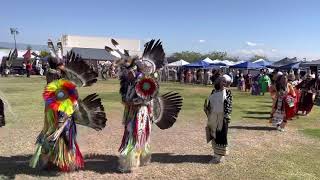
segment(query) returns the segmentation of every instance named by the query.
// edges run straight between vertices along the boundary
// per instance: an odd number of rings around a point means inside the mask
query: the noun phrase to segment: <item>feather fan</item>
[[[85,98],[82,100],[78,99],[78,107],[75,111],[75,122],[78,124],[90,127],[96,130],[100,130],[104,128],[106,125],[107,118],[106,117],[106,113],[104,112],[104,108],[101,102],[101,98],[98,98],[98,95],[94,93],[89,95]]]
[[[161,129],[167,129],[173,126],[174,122],[175,123],[182,106],[182,98],[178,93],[174,92],[169,92],[167,93],[154,99],[154,120],[155,124]]]
[[[98,73],[93,70],[86,62],[82,60],[80,56],[75,54],[74,52],[69,52],[68,55],[65,67],[64,68],[63,75],[62,73],[63,78],[67,79],[73,82],[78,86],[81,87],[90,86],[95,83],[97,82]]]

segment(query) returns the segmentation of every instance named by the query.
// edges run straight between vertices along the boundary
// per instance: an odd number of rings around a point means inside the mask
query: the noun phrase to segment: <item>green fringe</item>
[[[36,150],[36,151],[31,160],[29,164],[30,167],[35,168],[37,165],[39,161],[40,156],[42,151],[42,145],[38,144]]]

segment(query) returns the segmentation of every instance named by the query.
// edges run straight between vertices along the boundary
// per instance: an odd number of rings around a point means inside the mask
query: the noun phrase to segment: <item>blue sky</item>
[[[255,54],[266,55],[273,58],[287,56],[297,56],[301,58],[306,57],[310,59],[320,58],[320,10],[320,1],[314,0],[201,0],[194,1],[168,0],[155,1],[151,0],[124,1],[113,1],[101,0],[79,1],[56,0],[50,1],[30,0],[26,1],[20,0],[1,0],[1,8],[0,15],[0,41],[11,42],[12,38],[9,32],[9,27],[17,27],[20,32],[17,38],[18,42],[34,44],[45,44],[48,38],[56,39],[63,34],[98,36],[105,36],[140,39],[144,41],[152,38],[162,38],[167,52],[172,52],[186,50],[205,52],[216,50],[226,51],[233,55],[246,57]]]

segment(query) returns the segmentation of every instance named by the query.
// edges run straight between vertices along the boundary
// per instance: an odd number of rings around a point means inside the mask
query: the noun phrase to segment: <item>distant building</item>
[[[99,49],[104,49],[105,46],[108,46],[112,48],[114,47],[111,43],[111,37],[96,37],[84,36],[66,35],[62,35],[61,41],[63,46],[65,50],[69,51],[73,48],[80,48],[82,52],[85,51],[87,52],[92,50],[91,54],[94,54],[94,51],[99,52]],[[121,48],[125,49],[129,51],[130,55],[141,55],[141,44],[140,40],[129,39],[125,39],[113,38],[120,44]]]

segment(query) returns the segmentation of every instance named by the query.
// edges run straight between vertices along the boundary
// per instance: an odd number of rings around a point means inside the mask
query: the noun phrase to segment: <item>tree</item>
[[[32,46],[31,45],[27,45],[27,50],[32,50]]]
[[[260,59],[268,60],[269,59],[265,56],[261,55],[254,55],[254,56],[250,58],[251,63],[252,62]]]
[[[44,50],[41,50],[39,56],[43,58],[49,56],[50,54],[50,53]]]
[[[241,60],[240,57],[236,56],[229,56],[225,58],[230,61],[237,62]]]
[[[200,53],[195,52],[191,51],[183,51],[181,52],[177,52],[172,54],[169,58],[172,60],[178,60],[182,59],[187,61],[189,62],[193,62],[199,60],[201,60],[202,56],[202,54]]]
[[[16,45],[16,35],[20,34],[18,33],[20,32],[16,29],[18,28],[10,28],[11,35],[13,35],[15,44],[15,50],[17,48]]]
[[[218,60],[223,60],[227,58],[227,52],[224,52],[214,51],[207,54],[204,54],[202,58],[203,59],[207,57],[208,57],[213,60],[220,59]]]

